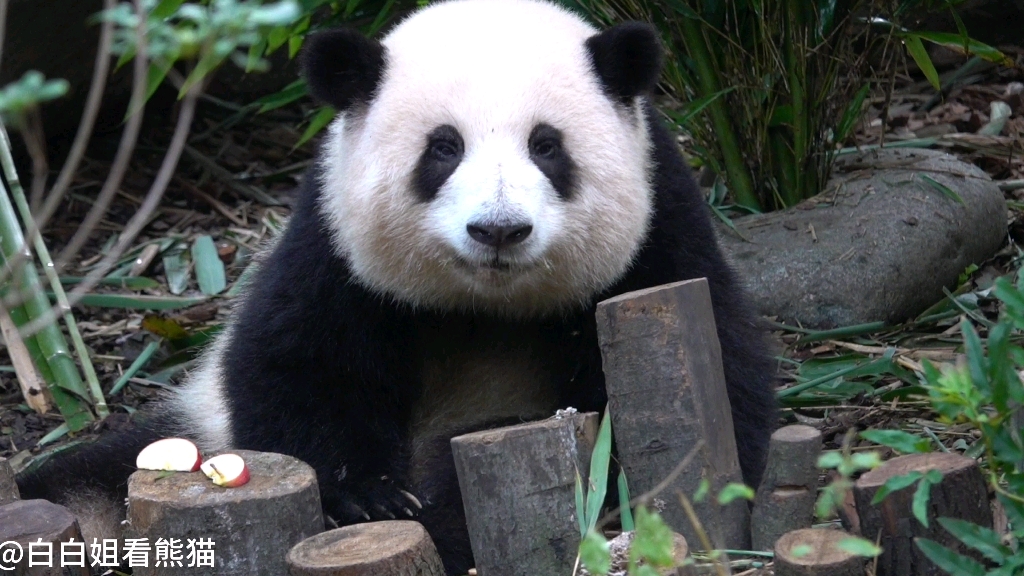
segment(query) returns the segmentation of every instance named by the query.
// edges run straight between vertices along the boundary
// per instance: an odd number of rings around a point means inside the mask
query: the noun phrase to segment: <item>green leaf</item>
[[[611,556],[608,542],[603,536],[592,530],[587,532],[580,545],[579,555],[582,563],[591,574],[604,576],[608,573],[611,567]]]
[[[162,257],[168,288],[172,294],[179,295],[185,291],[188,286],[190,267],[190,253],[182,249],[168,250],[168,252]]]
[[[913,514],[922,525],[927,528],[929,525],[928,516],[928,504],[930,497],[930,491],[932,483],[923,478],[919,483],[912,500],[912,510]]]
[[[1010,67],[1014,67],[1014,60],[997,49],[974,39],[967,38],[966,49],[964,40],[959,34],[939,32],[915,32],[914,35],[920,38],[960,53],[979,57],[990,62]]]
[[[304,144],[328,125],[335,116],[336,112],[332,107],[326,106],[319,109],[310,121],[309,125],[293,148],[296,149]]]
[[[956,553],[940,544],[929,539],[921,538],[915,538],[915,543],[930,561],[950,574],[958,576],[985,576],[985,568],[976,561]]]
[[[635,536],[630,549],[630,558],[634,560],[642,559],[647,563],[657,567],[671,567],[674,563],[674,542],[671,530],[657,512],[649,512],[643,505],[636,509],[636,527]]]
[[[158,281],[145,277],[117,277],[113,278],[100,278],[99,285],[114,286],[132,290],[154,289],[161,287]],[[63,276],[59,278],[62,285],[76,285],[84,282],[85,277],[69,276]]]
[[[920,177],[923,181],[947,197],[961,205],[965,205],[964,201],[960,195],[947,186],[939,182],[930,176],[921,173]]]
[[[726,506],[738,498],[749,500],[754,500],[755,493],[753,489],[741,483],[728,483],[720,492],[718,498],[718,503]]]
[[[596,525],[607,491],[608,472],[612,445],[611,415],[606,409],[601,423],[591,458],[591,463],[586,504],[587,529],[592,530]]]
[[[841,453],[837,451],[825,451],[818,457],[817,466],[824,469],[837,469],[843,462],[843,457]]]
[[[871,558],[878,556],[882,553],[882,549],[870,541],[859,537],[850,537],[842,540],[837,544],[839,548],[852,554],[864,557]]]
[[[931,451],[932,442],[928,439],[898,430],[868,430],[860,433],[861,437],[877,444],[889,447],[903,454],[926,453]]]
[[[999,534],[992,530],[961,519],[944,517],[936,519],[941,526],[966,545],[979,551],[988,559],[1000,564],[1013,554],[1012,550],[1002,544]]]
[[[178,297],[156,296],[138,296],[114,294],[85,294],[81,299],[78,304],[82,306],[90,306],[106,308],[117,308],[139,310],[170,310],[190,307],[207,301],[209,297]],[[53,292],[47,292],[48,297],[55,301]]]
[[[275,93],[258,99],[255,103],[261,105],[257,112],[259,114],[282,107],[307,95],[308,91],[307,85],[304,80],[297,80]]]
[[[866,83],[858,91],[847,107],[835,131],[834,141],[840,143],[846,140],[860,116],[861,116],[863,103],[869,92],[870,87],[870,83]]]
[[[617,482],[618,492],[620,507],[620,517],[622,530],[627,532],[634,530],[634,522],[630,506],[630,499],[627,481],[624,470],[620,470]]]
[[[710,483],[706,478],[702,478],[693,496],[693,501],[697,503],[703,502],[707,495],[710,491]]]
[[[226,287],[226,279],[224,265],[220,258],[212,238],[208,235],[203,235],[196,239],[192,246],[192,257],[195,264],[196,277],[201,291],[208,295],[215,295],[223,291]]]
[[[938,74],[927,52],[922,43],[919,35],[913,34],[907,34],[903,38],[908,51],[935,90],[940,91],[941,87]]]
[[[158,5],[148,13],[151,18],[163,20],[174,14],[183,3],[185,0],[161,0]]]
[[[789,555],[795,558],[798,558],[806,556],[814,551],[814,549],[811,545],[805,544],[800,544],[793,547],[790,551]]]
[[[910,486],[915,482],[921,479],[925,475],[917,470],[904,475],[891,477],[885,483],[876,493],[872,500],[871,504],[875,505],[883,501],[891,493],[901,490]]]

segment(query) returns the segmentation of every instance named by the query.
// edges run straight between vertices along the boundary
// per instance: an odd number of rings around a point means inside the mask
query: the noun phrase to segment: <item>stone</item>
[[[969,264],[980,264],[998,250],[1006,234],[1006,204],[1002,192],[981,169],[942,152],[920,149],[882,149],[839,158],[826,191],[787,210],[735,219],[734,223],[745,240],[723,226],[719,232],[722,248],[752,293],[760,313],[809,328],[825,329],[877,321],[896,323],[909,319],[944,298],[943,287],[953,289],[959,276]],[[963,205],[939,189],[943,185],[963,199]]]

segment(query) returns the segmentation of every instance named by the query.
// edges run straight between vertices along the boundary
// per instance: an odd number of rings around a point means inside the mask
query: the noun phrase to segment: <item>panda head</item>
[[[645,238],[653,204],[649,142],[641,99],[656,83],[660,70],[660,46],[651,27],[631,22],[600,32],[565,10],[537,0],[448,0],[414,13],[379,42],[344,29],[325,32],[309,37],[302,64],[312,95],[341,111],[326,135],[318,203],[330,229],[335,251],[348,262],[356,279],[370,289],[405,303],[437,310],[482,311],[520,318],[582,306],[624,274]]]

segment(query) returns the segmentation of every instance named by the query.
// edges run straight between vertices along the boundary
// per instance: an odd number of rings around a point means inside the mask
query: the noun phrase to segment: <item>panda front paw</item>
[[[399,519],[404,518],[416,518],[423,507],[419,499],[411,493],[405,490],[387,475],[368,479],[354,486],[350,486],[340,490],[335,494],[336,501],[327,506],[336,513],[335,520],[341,524],[350,524],[355,522]],[[335,500],[325,495],[325,504],[328,499]]]

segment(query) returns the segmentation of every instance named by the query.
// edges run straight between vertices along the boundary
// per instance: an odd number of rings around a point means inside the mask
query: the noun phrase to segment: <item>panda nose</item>
[[[499,249],[517,244],[525,240],[532,232],[532,225],[519,223],[508,225],[495,225],[473,224],[467,225],[467,232],[476,241]]]

